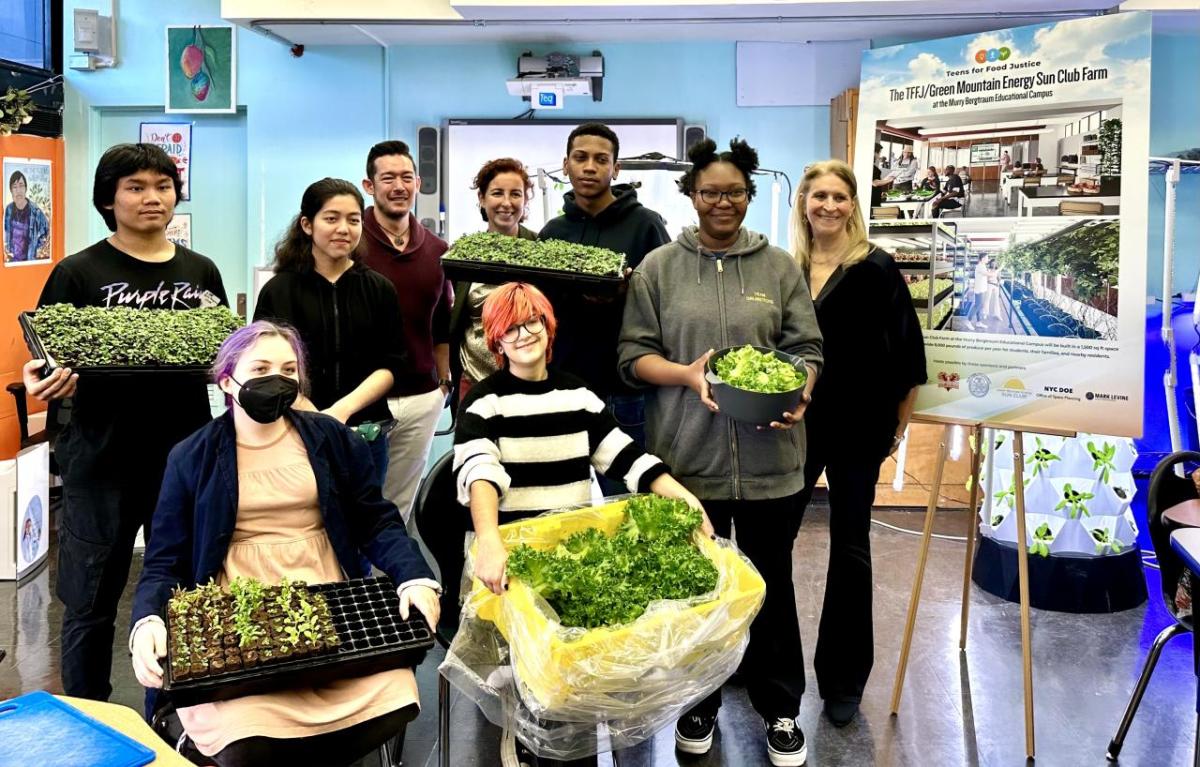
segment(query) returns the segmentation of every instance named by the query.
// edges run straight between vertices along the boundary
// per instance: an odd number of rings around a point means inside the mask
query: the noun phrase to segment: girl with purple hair
[[[304,350],[297,332],[288,326],[260,321],[234,332],[222,345],[212,369],[214,381],[225,394],[230,410],[177,445],[170,454],[134,603],[130,648],[136,677],[148,690],[147,710],[154,710],[168,635],[161,615],[174,587],[192,588],[211,579],[224,586],[237,577],[251,577],[272,586],[287,578],[315,584],[369,576],[371,563],[397,582],[403,620],[415,607],[433,627],[438,621],[440,589],[418,547],[407,534],[396,507],[384,498],[368,444],[349,428],[330,415],[292,409],[306,385]],[[397,669],[314,687],[301,687],[177,709],[186,736],[180,749],[221,766],[271,763],[348,764],[377,747],[416,715],[419,699],[412,669]]]

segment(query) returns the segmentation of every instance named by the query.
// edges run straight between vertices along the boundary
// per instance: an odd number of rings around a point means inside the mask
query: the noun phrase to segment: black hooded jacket
[[[552,364],[582,379],[599,395],[634,394],[618,379],[616,350],[624,309],[624,293],[615,298],[582,297],[561,292],[549,293],[559,324],[553,349]],[[612,186],[612,192],[616,199],[596,216],[592,216],[579,207],[573,190],[564,194],[564,213],[548,222],[538,235],[541,240],[553,239],[606,248],[625,254],[628,266],[635,269],[649,252],[671,241],[662,216],[640,204],[632,185]]]

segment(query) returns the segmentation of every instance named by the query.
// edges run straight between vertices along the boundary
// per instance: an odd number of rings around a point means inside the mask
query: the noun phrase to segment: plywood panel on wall
[[[830,157],[842,160],[853,166],[854,160],[854,144],[857,127],[858,99],[859,90],[851,87],[831,100],[830,123]]]
[[[0,372],[0,389],[21,378],[21,367],[30,358],[16,318],[19,311],[34,308],[53,263],[11,267],[0,265]],[[64,145],[62,140],[15,135],[0,138],[0,157],[43,159],[52,161],[52,205],[51,228],[52,258],[55,263],[64,256]],[[5,391],[0,391],[0,459],[12,458],[18,450],[20,437],[14,399]],[[30,399],[30,411],[45,410],[40,403]],[[4,203],[9,203],[8,179],[4,177]],[[0,245],[4,231],[0,227]]]

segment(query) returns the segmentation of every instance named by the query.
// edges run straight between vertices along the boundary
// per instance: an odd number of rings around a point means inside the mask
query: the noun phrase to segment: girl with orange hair
[[[644,452],[618,425],[600,398],[575,377],[547,367],[557,327],[553,306],[537,288],[523,283],[507,283],[489,295],[482,310],[487,346],[495,356],[499,371],[473,386],[462,403],[455,435],[454,466],[459,503],[469,507],[478,544],[474,575],[496,593],[503,593],[507,553],[500,539],[497,524],[591,501],[591,470],[622,483],[632,492],[650,492],[684,500],[694,508],[702,509],[700,502],[668,473],[668,468],[657,458]],[[705,516],[705,531],[712,534]]]

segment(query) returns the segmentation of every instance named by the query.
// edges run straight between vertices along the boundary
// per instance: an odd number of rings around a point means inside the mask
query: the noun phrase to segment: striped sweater
[[[458,502],[469,507],[471,484],[479,479],[490,482],[498,489],[500,514],[525,515],[588,503],[591,498],[590,467],[612,480],[623,481],[631,492],[648,492],[650,482],[669,470],[659,459],[644,452],[622,431],[601,400],[576,377],[551,369],[546,380],[533,382],[518,379],[505,368],[472,387],[461,406],[455,434],[454,463]]]

